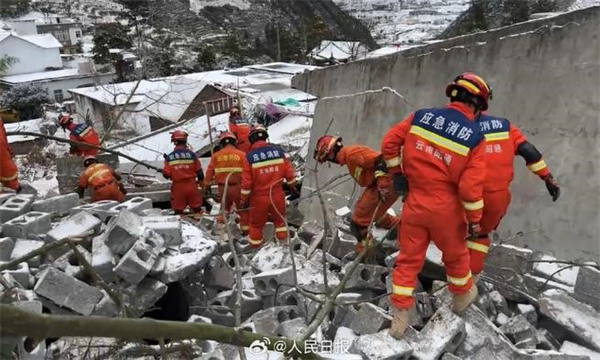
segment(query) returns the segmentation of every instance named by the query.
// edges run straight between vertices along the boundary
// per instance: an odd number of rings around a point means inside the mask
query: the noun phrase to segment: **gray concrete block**
[[[114,281],[116,278],[113,269],[117,262],[115,257],[105,243],[105,239],[104,234],[93,238],[92,243],[91,264],[94,269],[103,280],[109,283]]]
[[[14,240],[8,237],[2,237],[4,238],[0,238],[0,261],[8,261],[10,258],[15,245],[15,244]]]
[[[4,223],[2,224],[2,233],[6,236],[14,238],[27,238],[32,235],[45,234],[52,229],[51,219],[52,217],[51,213],[33,212],[29,212]]]
[[[568,265],[570,264],[556,263],[551,261],[558,261],[558,259],[552,256],[547,255],[540,252],[535,252],[532,257],[534,262],[533,265],[532,274],[546,279],[550,279],[556,282],[569,286],[574,286],[579,272],[579,267]]]
[[[588,305],[583,304],[570,297],[565,293],[558,290],[548,290],[541,294],[538,300],[540,313],[549,318],[561,327],[571,336],[578,340],[579,343],[584,344],[597,351],[600,351],[600,314]]]
[[[65,194],[45,199],[38,200],[32,203],[32,210],[39,212],[53,213],[57,215],[70,212],[75,207],[79,206],[79,198],[78,194],[74,193]]]
[[[162,254],[157,257],[156,261],[153,266],[149,273],[150,276],[156,278],[160,278],[164,272],[165,271],[166,263],[165,255],[163,254]]]
[[[96,202],[77,206],[71,209],[70,213],[73,215],[80,212],[85,211],[99,218],[104,222],[108,217],[112,217],[118,213],[116,212],[108,210],[119,204],[119,201],[109,200],[104,200]]]
[[[102,221],[94,216],[84,211],[67,217],[46,234],[46,242],[55,241],[59,241],[68,238],[81,236],[83,234],[90,232],[95,233],[101,228]]]
[[[10,256],[10,260],[14,260],[20,258],[25,255],[44,246],[46,244],[42,241],[30,240],[22,239],[18,239],[14,242],[14,246]],[[32,267],[38,267],[41,262],[40,255],[28,260],[27,263]]]
[[[43,272],[34,289],[37,294],[46,298],[61,306],[65,307],[83,315],[90,315],[96,305],[103,296],[99,289],[88,285],[50,266]]]
[[[387,330],[380,332],[361,336],[355,339],[349,350],[350,353],[361,355],[363,359],[374,360],[408,360],[410,357],[413,351],[410,345],[404,340],[398,340],[388,335],[388,331]]]
[[[341,233],[338,230],[338,236],[333,239],[333,241],[328,241],[328,246],[329,248],[328,253],[337,258],[341,259],[348,254],[355,252],[355,249],[357,241],[354,238],[350,239],[343,237]]]
[[[143,233],[142,220],[140,216],[130,211],[124,210],[119,213],[109,221],[108,226],[105,232],[106,234],[105,243],[111,250],[115,254],[123,255],[128,251]]]
[[[84,281],[84,271],[82,267],[79,258],[74,251],[70,250],[64,254],[54,261],[53,265],[56,269],[60,270],[66,274],[80,280]],[[92,260],[91,253],[81,246],[77,244],[77,249],[84,257],[90,264]]]
[[[139,215],[143,215],[142,210],[152,209],[152,200],[148,198],[140,197],[134,197],[120,204],[115,206],[109,210],[119,212],[126,210],[133,212]]]
[[[16,194],[10,193],[0,193],[0,205],[1,205],[10,198],[14,196]]]
[[[262,334],[275,335],[278,325],[285,321],[295,319],[301,316],[297,306],[279,306],[266,309],[253,314],[247,322],[253,322],[257,333]]]
[[[130,305],[130,309],[133,311],[135,316],[140,316],[148,309],[154,305],[161,297],[165,295],[168,289],[167,285],[155,279],[149,278],[144,278],[142,281],[135,285],[131,285],[125,289],[125,301]]]
[[[181,221],[179,216],[145,216],[141,218],[144,226],[152,230],[153,230],[164,238],[166,246],[174,246],[182,244],[181,225]]]
[[[93,316],[116,317],[119,313],[119,307],[108,294],[105,290],[101,290],[102,294],[102,298],[96,305],[91,315]]]
[[[510,318],[507,323],[502,325],[499,329],[519,348],[535,348],[537,344],[537,331],[522,314],[517,316]],[[521,346],[518,345],[520,342]]]
[[[267,222],[264,226],[263,231],[263,235],[264,243],[269,243],[273,241],[275,241],[275,227],[273,223],[271,222]]]
[[[523,315],[532,326],[537,327],[538,321],[538,315],[536,310],[534,306],[529,304],[517,304],[517,313]]]
[[[493,268],[498,267],[502,267],[511,269],[520,274],[527,273],[532,271],[533,264],[531,261],[533,258],[533,251],[528,249],[516,247],[511,245],[498,245],[491,247],[485,262],[486,268],[486,275],[493,271]]]
[[[495,319],[499,313],[504,314],[507,318],[513,316],[504,297],[496,290],[494,290],[489,292],[481,293],[482,295],[476,300],[475,304],[480,310],[484,312],[489,319]]]
[[[559,352],[571,355],[577,355],[588,356],[590,360],[600,360],[600,352],[596,351],[590,349],[569,341],[565,341],[560,348]]]
[[[22,215],[30,211],[31,209],[31,205],[35,198],[33,195],[26,195],[19,194],[10,197],[6,200],[0,205],[0,225],[6,222]]]
[[[113,270],[115,274],[132,285],[138,284],[150,271],[156,261],[157,255],[151,246],[143,242],[136,242],[126,254],[122,257],[117,265]]]
[[[451,353],[444,353],[440,359],[441,360],[461,360],[461,358],[460,358],[455,355]]]
[[[400,252],[398,251],[388,255],[385,259],[385,263],[387,268],[391,270],[395,266],[396,262],[396,260]]]
[[[13,280],[20,284],[23,288],[27,289],[31,288],[33,282],[33,278],[30,273],[29,266],[27,262],[23,262],[18,264],[12,268],[3,271],[2,274],[9,275],[11,276]]]
[[[389,271],[386,267],[374,265],[369,265],[360,263],[346,284],[345,289],[350,290],[365,289],[382,290],[386,290],[386,285],[385,278]],[[351,264],[347,264],[344,268],[344,273],[346,272]]]
[[[231,327],[235,326],[235,318],[234,314],[230,311],[226,309],[222,308],[211,308],[206,310],[204,316],[210,319],[215,324]]]
[[[241,301],[242,307],[241,306],[242,314],[242,318],[246,318],[249,317],[253,314],[262,309],[263,303],[263,298],[257,294],[254,289],[244,289],[242,292],[242,297]],[[229,308],[233,309],[235,307],[236,299],[237,295],[234,293],[226,304]]]
[[[235,273],[233,270],[225,261],[222,256],[216,256],[211,258],[204,272],[205,282],[206,286],[221,290],[233,288],[235,281]]]
[[[557,351],[561,346],[560,342],[546,329],[541,328],[537,330],[537,336],[538,348],[544,350],[553,351]]]
[[[467,335],[465,325],[465,321],[451,311],[449,307],[444,306],[438,309],[420,332],[407,332],[406,339],[413,349],[413,357],[424,360],[429,359],[437,359],[445,352],[454,352],[463,341]]]
[[[370,303],[363,303],[350,326],[357,334],[362,335],[373,334],[390,327],[392,317],[385,312],[384,310]]]
[[[280,288],[281,285],[293,285],[293,272],[291,267],[286,268],[268,271],[263,272],[253,277],[254,286],[256,291],[258,295],[262,296],[273,295],[279,288],[279,291],[283,291],[285,287]]]
[[[211,248],[208,248],[204,251],[198,251],[189,253],[179,254],[172,256],[165,256],[165,267],[163,273],[158,276],[159,280],[168,284],[182,279],[195,272],[199,271],[205,267],[214,253],[215,247]]]
[[[288,320],[280,323],[274,332],[279,336],[291,339],[298,339],[303,335],[307,328],[306,322],[304,318],[300,317],[294,319]]]
[[[598,311],[600,311],[600,271],[595,268],[585,266],[587,267],[580,267],[578,275],[576,280],[574,296],[576,299],[593,307]]]

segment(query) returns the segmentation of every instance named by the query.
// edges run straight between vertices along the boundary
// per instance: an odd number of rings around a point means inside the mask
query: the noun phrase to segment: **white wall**
[[[62,90],[63,96],[63,101],[71,98],[72,94],[68,92],[69,89],[73,89],[78,87],[87,86],[91,84],[97,83],[102,84],[108,84],[115,76],[111,74],[107,74],[105,75],[98,75],[95,77],[92,76],[84,78],[78,78],[61,80],[57,81],[35,82],[39,84],[47,90],[49,97],[51,101],[58,101],[55,97],[54,90]]]
[[[38,34],[36,25],[35,20],[15,21],[7,20],[3,20],[3,22],[10,26],[18,35],[34,35]]]
[[[83,41],[82,36],[83,38],[83,32],[81,28],[79,27],[73,27],[69,28],[69,36],[71,45],[76,45],[79,41]],[[78,32],[80,33],[80,37],[78,39],[76,36],[76,32]]]
[[[18,59],[18,61],[9,67],[5,75],[14,75],[28,73],[39,72],[44,71],[47,67],[62,68],[62,62],[58,48],[49,49],[40,47],[21,39],[11,36],[0,42],[0,57],[7,55]]]

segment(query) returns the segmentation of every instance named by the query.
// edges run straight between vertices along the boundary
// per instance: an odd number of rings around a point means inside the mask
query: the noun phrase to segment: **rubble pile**
[[[355,241],[349,232],[347,211],[337,211],[335,237],[327,236],[319,225],[306,223],[290,232],[291,247],[275,244],[273,224],[268,223],[265,232],[266,246],[254,251],[231,223],[240,267],[236,269],[234,257],[221,227],[208,215],[198,224],[152,207],[152,200],[136,197],[124,203],[103,202],[81,205],[70,194],[37,201],[31,195],[15,195],[1,198],[2,234],[0,241],[0,262],[5,263],[49,244],[72,238],[77,239],[76,250],[68,246],[54,248],[2,272],[2,300],[33,312],[84,316],[131,317],[153,316],[158,309],[164,319],[235,326],[237,270],[242,277],[241,310],[242,329],[262,335],[298,339],[304,335],[326,298],[348,273]],[[392,318],[390,309],[391,273],[398,250],[395,239],[386,232],[374,229],[377,245],[388,257],[365,259],[350,276],[334,306],[314,334],[304,344],[306,351],[317,352],[325,359],[600,359],[600,272],[595,264],[574,266],[526,249],[499,243],[490,250],[485,271],[478,283],[480,298],[462,317],[450,311],[452,297],[445,282],[441,255],[433,245],[429,251],[405,338],[397,341],[387,334]],[[101,338],[87,339],[65,337],[54,341],[47,350],[44,341],[28,354],[20,339],[9,339],[21,355],[36,358],[79,357],[87,351],[92,358],[148,358],[162,356],[159,345],[144,342],[124,343],[117,339]],[[232,345],[197,339],[171,343],[169,349],[180,351],[174,358],[219,359],[239,359],[238,349]],[[280,349],[279,353],[268,351],[269,359],[283,359],[287,349]],[[120,296],[124,306],[119,306],[103,284]],[[245,348],[248,356],[257,354],[257,348]],[[91,275],[84,263],[89,264],[99,279]]]

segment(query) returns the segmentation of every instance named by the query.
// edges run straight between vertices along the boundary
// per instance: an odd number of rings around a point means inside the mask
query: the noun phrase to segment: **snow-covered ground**
[[[468,9],[471,0],[338,0],[334,0],[342,8],[348,11],[354,16],[360,19],[369,27],[374,38],[381,45],[413,43],[431,39],[439,34],[464,11]]]
[[[569,10],[576,10],[589,7],[594,6],[600,5],[600,0],[576,0],[569,8]]]

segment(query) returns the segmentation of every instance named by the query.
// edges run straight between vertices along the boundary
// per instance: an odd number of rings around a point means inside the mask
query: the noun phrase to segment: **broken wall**
[[[334,119],[329,132],[338,132],[343,135],[345,144],[362,143],[379,150],[382,137],[388,129],[415,109],[441,105],[447,102],[444,91],[446,85],[455,75],[465,71],[474,71],[489,81],[494,88],[494,98],[490,107],[490,113],[509,118],[517,124],[542,153],[562,188],[562,197],[553,204],[543,183],[526,169],[521,158],[515,160],[515,180],[512,187],[513,199],[509,212],[499,229],[501,237],[509,237],[520,231],[529,233],[524,237],[511,240],[518,244],[541,250],[554,252],[557,257],[572,259],[580,258],[597,259],[600,252],[598,211],[600,203],[598,176],[600,148],[598,141],[600,102],[600,47],[598,24],[600,20],[600,7],[594,7],[550,18],[533,21],[479,34],[457,38],[396,54],[313,71],[295,76],[292,83],[294,87],[320,97],[312,132],[309,153],[313,151],[316,139],[325,133],[330,121]],[[336,207],[348,201],[354,191],[352,182],[348,181],[326,193],[331,206]],[[311,198],[303,204],[308,220],[320,217],[318,198]],[[341,166],[319,167],[320,184],[343,172]],[[308,171],[304,184],[303,197],[315,186],[314,176]],[[393,88],[404,96],[406,100],[388,91],[377,91],[385,87]],[[315,167],[312,159],[307,166]]]

